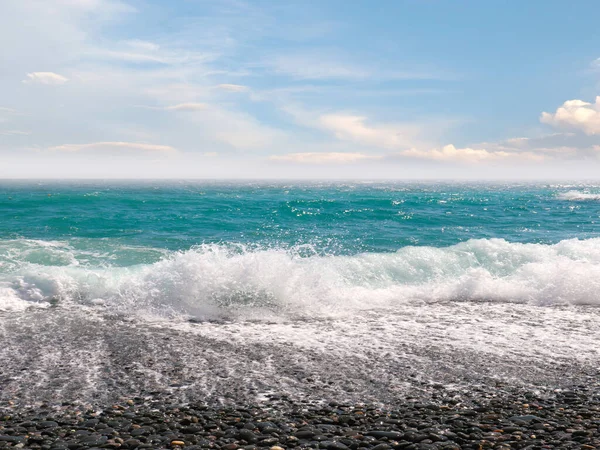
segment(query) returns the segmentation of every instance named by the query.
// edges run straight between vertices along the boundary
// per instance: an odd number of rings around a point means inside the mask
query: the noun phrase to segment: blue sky
[[[0,177],[189,178],[598,178],[600,159],[600,52],[599,3],[594,1],[451,1],[433,0],[359,1],[49,0],[7,0],[0,3]]]

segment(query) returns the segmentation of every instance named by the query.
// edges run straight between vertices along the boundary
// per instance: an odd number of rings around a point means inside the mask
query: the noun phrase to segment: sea
[[[600,361],[600,183],[524,183],[224,181],[85,181],[3,181],[0,189],[0,400],[26,403],[72,401],[99,403],[135,395],[165,395],[184,400],[200,398],[218,402],[263,401],[273,396],[389,403],[411,396],[430,395],[432,385],[443,385],[456,390],[491,383],[553,389],[599,375]]]

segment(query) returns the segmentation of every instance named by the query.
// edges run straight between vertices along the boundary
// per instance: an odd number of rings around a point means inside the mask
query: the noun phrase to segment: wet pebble
[[[19,410],[8,408],[0,410],[0,448],[21,448],[47,450],[132,449],[176,449],[191,450],[203,448],[238,450],[309,448],[332,450],[397,450],[446,450],[467,448],[518,449],[550,448],[591,450],[600,447],[600,397],[594,388],[579,388],[552,396],[526,392],[496,392],[490,389],[464,394],[460,402],[454,402],[455,397],[440,398],[438,405],[416,403],[407,401],[390,410],[380,409],[377,405],[324,403],[295,404],[281,396],[271,405],[212,406],[201,404],[174,404],[151,397],[103,408],[97,407],[85,410],[69,407]]]

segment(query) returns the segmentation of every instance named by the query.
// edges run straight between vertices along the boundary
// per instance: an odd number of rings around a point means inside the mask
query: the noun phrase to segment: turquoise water
[[[194,182],[126,184],[89,182],[81,183],[17,183],[0,185],[0,239],[74,240],[79,239],[116,239],[124,244],[180,250],[199,244],[231,242],[282,247],[311,243],[317,253],[350,254],[361,252],[392,252],[408,245],[444,247],[469,239],[502,238],[512,242],[552,243],[571,238],[587,238],[600,236],[600,198],[568,198],[568,192],[589,192],[590,188],[567,188],[549,185],[528,185],[338,184],[210,184]],[[591,187],[591,192],[600,192],[600,188]]]
[[[484,298],[539,303],[597,303],[595,276],[600,272],[600,185],[512,184],[302,183],[90,182],[5,182],[0,185],[0,309],[68,302],[104,302],[112,305],[141,304],[203,314],[235,305],[287,308],[308,301],[332,306],[363,297],[382,299],[382,303],[418,298],[474,300]],[[551,292],[543,285],[566,271],[573,276]]]

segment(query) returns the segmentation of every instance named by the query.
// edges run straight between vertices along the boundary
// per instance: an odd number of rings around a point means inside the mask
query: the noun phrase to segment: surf
[[[571,190],[566,192],[558,194],[557,198],[561,200],[574,201],[600,201],[600,193],[592,193],[584,191]]]
[[[578,305],[600,306],[600,238],[564,240],[554,244],[516,243],[495,239],[474,239],[446,247],[405,246],[395,252],[321,255],[308,249],[306,245],[286,248],[268,248],[232,243],[198,245],[184,251],[160,251],[156,249],[101,245],[94,253],[89,246],[77,249],[67,242],[27,241],[23,240],[3,241],[0,246],[0,311],[17,311],[29,308],[70,307],[91,307],[122,314],[174,318],[250,320],[339,317],[376,309],[396,309],[408,304],[447,302],[495,302],[528,304],[533,306]]]

